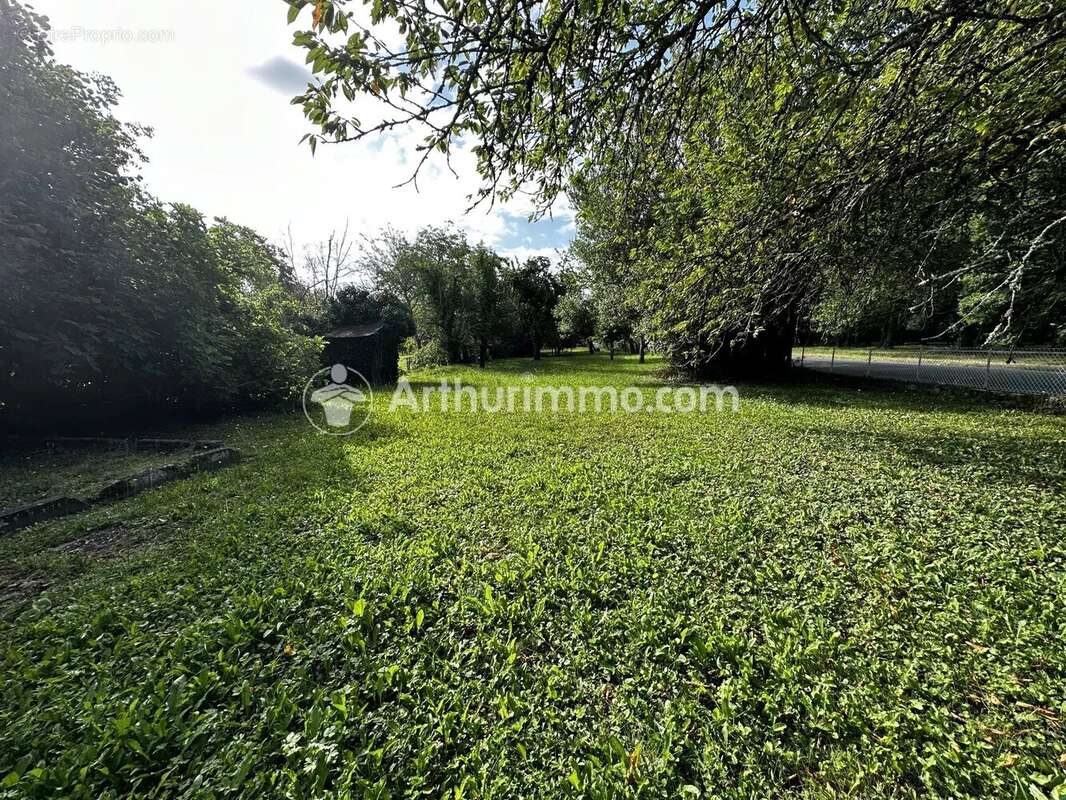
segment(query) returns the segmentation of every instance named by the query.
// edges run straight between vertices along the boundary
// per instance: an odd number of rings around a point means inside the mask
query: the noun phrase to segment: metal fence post
[[[987,357],[986,364],[986,368],[984,384],[984,389],[987,390],[990,384],[990,367],[992,356],[992,351],[990,350]]]
[[[833,372],[835,364],[835,358],[836,346],[834,345],[832,352],[830,370],[831,374]]]
[[[805,361],[805,343],[801,343],[801,351],[800,366],[803,366]]]
[[[872,346],[868,352],[868,358],[866,370],[865,377],[869,378],[872,359]]]
[[[914,379],[916,382],[919,378],[922,363],[922,359],[924,350],[924,346],[920,346],[919,351],[919,355],[915,370]]]

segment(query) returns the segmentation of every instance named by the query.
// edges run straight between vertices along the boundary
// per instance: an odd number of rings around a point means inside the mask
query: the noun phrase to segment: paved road
[[[917,361],[890,360],[874,360],[868,364],[865,360],[838,359],[831,367],[831,358],[806,357],[802,365],[810,369],[844,375],[947,385],[1021,394],[1051,394],[1066,395],[1066,368],[993,365],[988,369],[982,364],[951,364],[936,362],[923,362],[919,370]]]

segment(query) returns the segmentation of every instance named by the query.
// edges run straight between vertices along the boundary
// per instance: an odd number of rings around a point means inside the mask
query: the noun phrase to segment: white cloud
[[[226,216],[278,239],[290,224],[298,243],[316,241],[349,219],[354,232],[371,233],[388,224],[410,233],[422,225],[454,220],[474,238],[514,255],[524,250],[512,246],[531,228],[506,215],[526,216],[534,210],[528,196],[489,208],[488,203],[464,214],[480,184],[471,147],[463,142],[450,155],[454,176],[437,154],[419,176],[418,188],[407,182],[420,156],[421,134],[407,130],[372,141],[320,146],[315,157],[299,139],[310,130],[299,108],[289,105],[286,94],[298,91],[302,53],[291,45],[293,29],[286,25],[284,5],[260,0],[152,0],[36,0],[35,7],[52,18],[56,57],[83,71],[99,71],[113,77],[125,95],[117,111],[120,118],[153,126],[156,135],[143,146],[151,162],[143,169],[147,188],[163,200],[188,202],[210,216]],[[366,118],[381,112],[368,97],[356,102],[356,110]],[[555,219],[572,220],[573,212],[564,198],[554,210]],[[90,32],[123,31],[132,34],[119,37],[90,36]],[[143,31],[164,32],[166,36],[138,36]]]

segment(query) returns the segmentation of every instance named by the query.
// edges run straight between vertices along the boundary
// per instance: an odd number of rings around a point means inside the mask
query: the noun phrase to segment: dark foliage
[[[47,44],[47,21],[17,3],[0,1],[0,217],[0,374],[0,425],[12,430],[74,428],[101,425],[126,425],[141,417],[158,420],[159,414],[202,412],[274,402],[287,398],[315,360],[318,344],[299,325],[299,300],[278,252],[254,231],[221,219],[209,225],[197,211],[185,206],[164,206],[141,189],[135,170],[142,159],[135,142],[148,131],[119,122],[111,113],[119,92],[108,78],[85,75],[55,61]]]

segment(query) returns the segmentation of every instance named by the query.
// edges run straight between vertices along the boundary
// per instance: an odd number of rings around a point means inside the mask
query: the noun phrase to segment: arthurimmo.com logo
[[[336,436],[350,435],[359,430],[369,419],[373,404],[373,391],[367,379],[358,371],[335,363],[332,367],[321,370],[313,375],[306,385],[303,394],[303,410],[309,422],[321,433]]]

